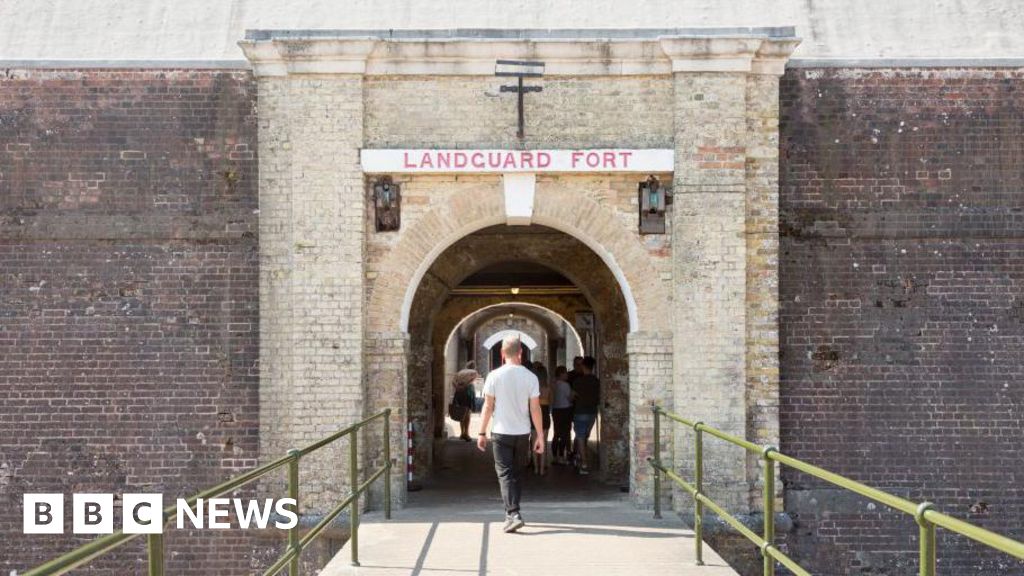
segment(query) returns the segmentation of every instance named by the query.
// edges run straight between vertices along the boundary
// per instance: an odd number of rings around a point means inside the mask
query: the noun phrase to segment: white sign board
[[[674,149],[589,149],[567,150],[435,149],[363,149],[361,153],[361,164],[365,173],[512,173],[519,172],[534,173],[557,172],[566,173],[577,172],[636,172],[641,173],[670,172],[674,171]]]

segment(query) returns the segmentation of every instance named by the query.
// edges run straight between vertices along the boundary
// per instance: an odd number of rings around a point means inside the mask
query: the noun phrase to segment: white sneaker
[[[507,517],[503,530],[506,533],[514,533],[526,524],[519,513],[515,513]]]

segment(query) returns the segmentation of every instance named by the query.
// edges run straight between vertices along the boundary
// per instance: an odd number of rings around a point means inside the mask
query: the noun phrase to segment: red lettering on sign
[[[450,168],[451,164],[451,154],[448,152],[440,153],[440,151],[437,155],[437,161],[436,163],[438,168]]]
[[[571,157],[571,164],[573,168],[576,168],[580,159],[583,155],[583,152],[573,151]]]
[[[615,168],[616,163],[615,160],[615,153],[610,151],[606,151],[603,155],[604,168]]]
[[[404,152],[403,155],[403,160],[404,168],[414,168],[418,167],[416,165],[409,162],[409,152]]]
[[[586,159],[585,159],[587,166],[591,168],[595,168],[599,166],[601,158],[599,154],[595,152],[590,152],[586,154]]]
[[[506,154],[502,167],[503,169],[510,168],[516,168],[516,162],[514,154],[510,152]]]
[[[632,152],[622,151],[618,153],[622,160],[622,168],[629,168],[629,163]]]
[[[458,169],[464,168],[467,166],[468,160],[467,155],[463,152],[456,152],[454,155],[454,161],[453,166]]]
[[[547,152],[537,152],[537,168],[547,168],[551,163],[551,155]]]
[[[533,152],[521,152],[521,167],[526,168],[533,168]]]
[[[484,158],[484,154],[480,152],[474,152],[471,157],[471,163],[473,167],[478,168],[485,168]]]
[[[424,153],[421,159],[420,168],[433,168],[434,166],[432,158],[429,153]]]

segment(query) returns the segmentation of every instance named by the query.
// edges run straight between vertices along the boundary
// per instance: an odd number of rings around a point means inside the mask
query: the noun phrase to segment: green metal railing
[[[200,499],[214,498],[253,482],[283,467],[288,467],[288,497],[299,503],[299,465],[301,458],[346,436],[350,436],[349,448],[350,494],[301,538],[298,522],[289,530],[287,551],[264,572],[263,576],[274,576],[287,566],[289,576],[298,576],[300,554],[335,519],[350,505],[350,544],[352,564],[358,566],[359,497],[381,476],[387,474],[384,483],[384,507],[386,520],[391,518],[391,501],[389,472],[392,467],[390,453],[390,420],[391,410],[387,409],[375,415],[356,423],[304,448],[289,450],[286,456],[228,480],[187,499],[190,509]],[[27,572],[21,576],[48,576],[65,574],[94,560],[139,537],[147,536],[148,576],[163,576],[165,572],[163,534],[126,534],[119,531],[93,541]],[[358,484],[358,430],[379,419],[384,420],[383,441],[385,463],[362,484]],[[163,509],[162,515],[164,527],[177,517],[177,505]]]
[[[936,527],[944,528],[1019,559],[1024,559],[1024,544],[937,511],[930,502],[915,503],[849,479],[783,454],[770,445],[762,447],[699,422],[692,421],[654,406],[654,457],[648,459],[654,469],[654,496],[655,518],[661,518],[661,474],[665,475],[693,497],[695,505],[694,520],[696,563],[703,566],[703,511],[705,506],[753,543],[759,547],[763,558],[763,575],[774,576],[776,561],[799,576],[810,576],[810,572],[804,569],[775,546],[775,462],[790,467],[914,517],[919,529],[919,576],[936,576]],[[761,456],[763,463],[763,535],[759,535],[723,509],[703,492],[703,437],[705,433]],[[661,416],[693,429],[695,433],[694,484],[689,483],[661,461]]]

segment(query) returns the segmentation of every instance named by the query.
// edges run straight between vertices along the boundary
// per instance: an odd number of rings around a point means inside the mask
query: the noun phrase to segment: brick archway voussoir
[[[371,292],[366,325],[371,333],[406,332],[412,300],[421,279],[435,259],[447,248],[463,237],[476,231],[505,221],[504,203],[499,189],[470,189],[456,192],[448,201],[429,212],[407,230],[382,263],[377,284]],[[630,311],[630,331],[670,331],[670,296],[648,254],[634,233],[626,228],[613,211],[567,188],[546,190],[535,198],[534,223],[557,229],[580,240],[595,252],[616,276]]]

